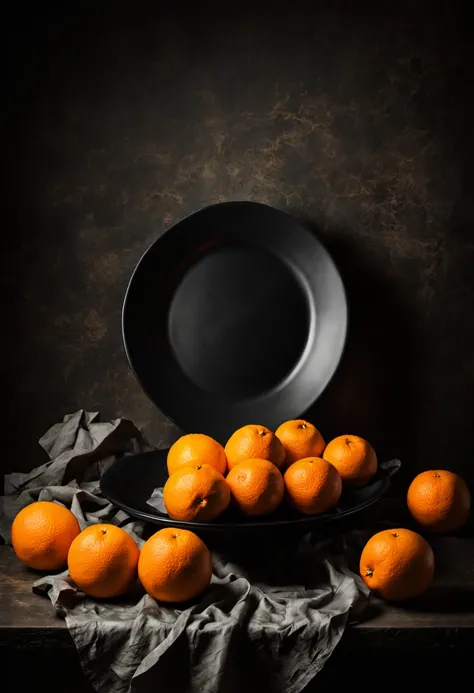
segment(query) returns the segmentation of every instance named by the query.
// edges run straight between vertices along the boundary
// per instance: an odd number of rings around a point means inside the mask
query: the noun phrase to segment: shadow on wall
[[[403,487],[413,474],[410,468],[417,445],[415,384],[414,380],[416,333],[415,306],[407,301],[390,282],[382,267],[377,267],[364,248],[362,243],[344,230],[332,230],[331,235],[321,234],[314,223],[306,221],[306,226],[322,240],[339,268],[346,288],[349,308],[349,328],[345,352],[334,378],[320,398],[305,415],[320,429],[326,440],[345,433],[359,435],[371,441],[381,461],[399,457],[404,465],[394,481],[394,488]]]

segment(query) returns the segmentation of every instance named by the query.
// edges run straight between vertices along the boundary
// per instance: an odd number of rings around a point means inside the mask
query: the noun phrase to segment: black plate
[[[153,243],[140,260],[130,281],[123,306],[123,338],[130,365],[141,386],[155,405],[184,431],[208,433],[224,444],[235,429],[246,424],[261,424],[274,429],[283,421],[301,416],[319,396],[332,378],[342,356],[347,330],[347,308],[345,292],[340,276],[329,254],[316,238],[293,218],[269,206],[248,202],[228,202],[207,207],[178,222]]]
[[[377,475],[370,484],[361,489],[343,493],[337,508],[329,512],[317,516],[305,517],[292,512],[284,503],[276,513],[266,517],[247,519],[228,511],[216,521],[212,523],[185,522],[172,520],[165,514],[161,513],[147,503],[155,488],[163,487],[168,477],[166,463],[167,451],[154,451],[134,456],[124,457],[116,461],[103,475],[101,481],[101,493],[115,505],[138,519],[158,525],[165,526],[181,527],[195,531],[202,536],[225,532],[235,534],[250,532],[284,530],[305,532],[317,530],[330,524],[337,525],[350,518],[377,502],[386,492],[390,485],[390,472],[380,469]]]

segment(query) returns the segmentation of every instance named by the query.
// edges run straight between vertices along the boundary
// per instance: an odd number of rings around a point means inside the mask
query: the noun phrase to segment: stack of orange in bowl
[[[203,434],[188,434],[179,438],[169,451],[167,461],[169,477],[164,487],[163,498],[169,518],[182,521],[211,522],[221,516],[230,505],[246,516],[264,516],[275,512],[283,502],[303,515],[316,515],[332,509],[338,503],[344,484],[359,487],[367,483],[377,472],[377,458],[371,445],[361,437],[344,435],[331,441],[327,446],[321,434],[313,424],[304,420],[289,420],[280,425],[275,432],[262,425],[245,425],[233,433],[224,447],[211,437]]]

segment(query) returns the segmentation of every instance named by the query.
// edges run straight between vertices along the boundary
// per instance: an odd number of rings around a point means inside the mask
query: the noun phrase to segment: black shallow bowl
[[[259,424],[274,429],[283,421],[301,416],[320,395],[334,374],[342,355],[347,332],[347,305],[344,287],[333,261],[319,241],[296,220],[283,212],[262,204],[247,202],[228,202],[207,207],[178,222],[154,242],[140,260],[130,281],[123,307],[123,339],[130,365],[142,388],[156,406],[184,431],[207,433],[224,444],[233,431],[246,424]]]
[[[209,523],[183,522],[170,519],[168,515],[160,512],[147,503],[155,488],[163,487],[168,477],[166,462],[167,450],[149,452],[134,456],[124,457],[116,461],[103,475],[101,481],[101,490],[104,497],[133,517],[157,525],[161,528],[168,526],[180,527],[194,531],[203,537],[210,537],[224,533],[236,536],[265,533],[280,536],[285,533],[305,533],[310,531],[342,529],[348,522],[352,526],[357,516],[381,499],[390,486],[390,472],[380,469],[376,477],[364,488],[343,493],[337,508],[329,512],[316,516],[302,516],[292,511],[284,503],[276,513],[262,518],[245,518],[229,510],[215,522]]]

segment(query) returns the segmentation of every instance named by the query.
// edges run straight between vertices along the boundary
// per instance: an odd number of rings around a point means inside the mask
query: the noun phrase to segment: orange
[[[225,447],[229,471],[237,464],[243,461],[251,459],[262,459],[270,461],[279,468],[284,464],[285,458],[285,451],[280,441],[272,431],[264,426],[256,425],[247,425],[234,432],[228,441]]]
[[[323,438],[315,425],[300,419],[287,421],[279,426],[275,433],[283,445],[286,455],[286,464],[291,464],[299,460],[309,457],[320,457],[324,451],[325,445]]]
[[[163,499],[168,514],[172,519],[184,521],[209,522],[215,519],[227,509],[230,501],[230,491],[223,476],[213,466],[203,464],[192,466],[184,466],[177,469],[166,481],[163,492]]]
[[[369,442],[359,436],[347,435],[342,435],[332,440],[326,447],[323,454],[324,458],[338,469],[344,483],[349,486],[358,487],[364,486],[377,473],[377,457],[374,450]]]
[[[415,520],[424,527],[435,532],[448,532],[460,529],[469,517],[471,501],[470,491],[463,479],[456,474],[445,470],[432,470],[423,472],[414,478],[409,488],[407,496],[408,507]]]
[[[214,439],[204,434],[189,434],[181,437],[172,445],[168,452],[167,461],[168,472],[171,476],[180,466],[207,464],[213,467],[224,476],[227,470],[227,458],[223,447]]]
[[[435,565],[433,551],[425,539],[415,532],[405,529],[391,529],[382,531],[372,536],[363,549],[360,560],[360,574],[367,586],[382,598],[393,601],[401,601],[421,595],[430,585],[433,579]]]
[[[284,484],[282,475],[275,465],[265,459],[251,459],[235,465],[228,475],[226,480],[229,486],[234,504],[247,516],[258,516],[270,514],[276,510],[282,501],[284,493]]]
[[[12,525],[12,544],[18,559],[31,568],[38,570],[58,570],[66,566],[69,548],[73,540],[80,532],[79,524],[75,516],[65,507],[56,503],[47,501],[39,501],[31,504],[22,509],[16,516]]]
[[[68,555],[68,566],[70,575],[77,587],[90,596],[97,598],[112,598],[122,595],[132,587],[137,577],[137,568],[140,551],[132,537],[124,530],[116,526],[108,524],[94,524],[83,530],[72,543]]]
[[[342,481],[339,473],[336,468],[324,459],[316,457],[309,457],[293,463],[284,474],[286,496],[291,506],[303,514],[313,515],[326,512],[335,506],[339,500],[342,490]]]
[[[139,578],[143,586],[149,595],[158,600],[166,602],[184,602],[198,596],[208,585],[212,576],[212,560],[209,550],[199,537],[191,531],[169,527],[161,530],[152,535],[142,547],[138,567]]]

